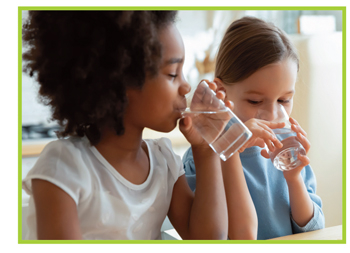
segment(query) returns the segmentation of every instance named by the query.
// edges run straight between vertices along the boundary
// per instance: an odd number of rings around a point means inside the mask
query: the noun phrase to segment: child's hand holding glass
[[[191,117],[189,112],[186,111],[183,113],[184,117],[180,121],[180,130],[188,141],[192,146],[201,146],[209,148],[208,144],[199,132],[213,127],[207,124],[208,118],[212,118],[212,122],[217,122],[216,127],[219,128],[224,128],[225,125],[221,122],[228,122],[231,118],[224,115],[216,114],[200,114],[196,117]],[[192,111],[212,111],[222,106],[218,102],[218,100],[214,100],[209,96],[213,94],[200,94],[205,90],[200,85],[194,93],[193,98],[190,109]],[[201,80],[206,82],[211,90],[215,92],[218,89],[215,83],[208,80]],[[216,96],[219,100],[223,101],[225,97],[225,93],[222,91],[217,91]],[[225,106],[233,110],[233,103],[227,99],[225,102]],[[201,125],[202,129],[200,131],[193,126],[194,124]]]
[[[258,119],[267,120],[272,123],[283,123],[284,126],[272,130],[276,137],[281,142],[283,146],[281,147],[270,145],[266,145],[266,150],[264,150],[260,153],[266,158],[270,158],[275,168],[282,171],[289,171],[298,168],[305,163],[297,157],[306,155],[306,151],[302,143],[297,139],[297,133],[302,134],[300,133],[306,134],[304,130],[298,125],[294,124],[296,121],[290,118],[283,105],[278,103],[277,106],[273,106],[273,110],[264,108],[259,108],[255,117]],[[270,104],[267,108],[272,108]],[[308,143],[303,143],[306,145]]]
[[[181,130],[186,130],[183,132],[188,141],[193,145],[209,145],[220,157],[224,162],[230,157],[243,145],[248,141],[252,134],[249,130],[232,111],[234,105],[229,101],[223,102],[226,94],[222,91],[214,92],[217,88],[216,84],[206,81],[201,81],[194,93],[189,109],[187,109],[183,112],[183,116],[190,118],[191,125],[186,129],[182,126]],[[199,133],[202,138],[197,137]],[[182,123],[186,123],[184,120]]]
[[[295,179],[299,176],[301,171],[305,166],[309,165],[310,161],[308,157],[306,156],[309,151],[310,147],[311,146],[309,141],[306,136],[307,136],[307,134],[301,127],[297,121],[291,117],[290,116],[289,120],[291,124],[291,129],[297,134],[296,136],[296,140],[299,141],[305,150],[306,155],[299,153],[297,157],[300,162],[300,165],[295,168],[296,169],[285,171],[283,171],[283,174],[287,182],[289,182]]]
[[[280,148],[284,145],[277,139],[275,133],[271,129],[281,128],[284,126],[284,122],[271,122],[260,119],[252,118],[245,122],[245,124],[247,127],[253,134],[250,140],[243,146],[239,150],[239,152],[243,152],[247,148],[254,146],[265,147],[265,143],[271,151],[276,147]],[[264,148],[264,150],[260,153],[266,158],[271,158]]]

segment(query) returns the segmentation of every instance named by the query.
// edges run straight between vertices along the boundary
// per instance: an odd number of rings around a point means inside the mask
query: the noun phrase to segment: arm
[[[227,202],[229,221],[229,239],[250,239],[252,240],[257,239],[258,223],[256,211],[246,183],[242,164],[238,152],[225,162],[222,162],[222,168]],[[273,123],[266,121],[253,118],[245,122],[245,124],[252,133],[252,136],[249,141],[244,144],[239,150],[239,152],[243,152],[247,147],[256,146],[264,147],[265,143],[271,150],[275,147],[281,147],[282,145],[275,136],[272,129],[282,127],[285,123]]]
[[[196,192],[194,197],[187,183],[185,176],[181,176],[177,181],[174,187],[171,203],[168,216],[173,225],[183,239],[227,239],[228,223],[227,210],[225,194],[219,156],[213,151],[192,125],[192,121],[190,117],[186,117],[180,120],[179,128],[192,147],[193,156],[197,174]],[[212,90],[216,90],[216,84],[208,81],[208,85]],[[224,94],[220,92],[216,94],[219,99],[224,99]],[[227,101],[226,106],[232,106],[231,102]]]
[[[173,194],[168,216],[174,227],[183,239],[227,239],[227,211],[226,202],[220,163],[219,158],[209,147],[192,147],[194,159],[197,170],[197,184],[195,197],[190,189],[184,175],[179,178],[174,187]]]
[[[306,188],[303,180],[299,172],[299,176],[292,180],[288,180],[287,183],[289,191],[290,204],[292,216],[297,225],[301,227],[305,226],[312,218],[314,215],[313,204],[306,189]]]
[[[60,188],[53,184],[47,181],[39,179],[32,179],[32,189],[36,211],[37,227],[37,236],[39,240],[73,240],[82,239],[80,231],[79,223],[76,204],[70,196]]]
[[[310,166],[306,166],[300,173],[303,181],[303,184],[305,188],[313,206],[313,214],[311,218],[306,225],[300,224],[305,226],[299,226],[294,219],[291,214],[291,219],[292,223],[293,233],[298,233],[312,231],[324,228],[325,226],[325,222],[324,215],[322,209],[322,201],[320,197],[316,193],[316,179],[314,174]]]
[[[309,195],[302,177],[300,173],[302,169],[310,163],[309,157],[299,154],[298,158],[302,163],[300,166],[290,171],[282,172],[285,178],[288,186],[289,192],[290,203],[292,216],[294,220],[299,227],[303,227],[314,217],[313,203]],[[307,154],[310,148],[310,143],[306,137],[306,133],[300,126],[296,120],[290,117],[290,121],[292,125],[292,130],[297,133],[297,139],[304,147]]]
[[[221,161],[223,174],[228,209],[229,227],[228,235],[230,239],[243,240],[257,240],[257,235],[258,223],[256,211],[247,186],[241,162],[239,156],[238,152],[225,162]]]

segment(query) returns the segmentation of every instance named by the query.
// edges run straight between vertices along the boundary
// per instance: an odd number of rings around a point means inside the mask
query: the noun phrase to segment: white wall
[[[311,148],[308,155],[312,167],[317,179],[317,193],[322,199],[326,223],[326,227],[338,225],[342,224],[342,36],[341,32],[328,34],[307,36],[297,35],[290,36],[300,55],[300,70],[296,87],[296,92],[292,114],[308,134],[308,138],[311,144]]]

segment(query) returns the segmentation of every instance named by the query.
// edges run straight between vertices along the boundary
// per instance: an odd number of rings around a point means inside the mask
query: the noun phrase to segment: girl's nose
[[[183,80],[179,88],[179,93],[182,97],[183,96],[187,94],[191,91],[191,87],[187,81],[183,78],[181,79]]]
[[[269,104],[262,108],[261,108],[258,110],[256,118],[268,121],[272,121],[277,120],[278,116],[278,108],[277,106],[273,104]]]

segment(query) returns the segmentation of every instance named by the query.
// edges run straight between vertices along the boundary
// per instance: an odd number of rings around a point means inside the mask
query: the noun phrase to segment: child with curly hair
[[[226,239],[228,227],[227,207],[219,158],[192,127],[190,118],[180,119],[180,130],[191,144],[197,169],[197,190],[195,196],[187,184],[181,158],[173,153],[170,140],[163,138],[154,140],[142,139],[144,127],[163,132],[168,132],[174,129],[185,105],[184,95],[191,90],[183,75],[184,51],[182,39],[174,24],[177,12],[167,11],[30,11],[28,20],[23,27],[23,40],[30,48],[23,54],[26,72],[35,77],[40,86],[39,92],[43,102],[52,108],[52,118],[66,128],[59,134],[60,139],[49,143],[44,149],[35,165],[23,181],[23,188],[31,195],[27,222],[30,230],[28,239],[161,239],[160,227],[167,215],[182,239]],[[218,93],[219,98],[224,99],[224,93]],[[215,90],[215,84],[210,82],[210,87]]]
[[[228,235],[230,239],[266,239],[325,228],[324,218],[321,199],[316,193],[316,178],[310,166],[308,157],[300,154],[298,158],[301,162],[300,166],[288,171],[280,171],[275,168],[266,150],[266,144],[271,152],[276,148],[281,148],[282,144],[276,137],[272,129],[283,127],[284,123],[279,126],[271,122],[275,116],[275,109],[282,104],[289,116],[293,106],[293,99],[295,92],[295,84],[299,67],[299,58],[292,44],[285,33],[274,25],[253,17],[244,17],[232,23],[227,30],[220,45],[217,57],[214,81],[220,90],[224,91],[229,99],[234,102],[234,112],[250,130],[253,134],[252,138],[235,154],[222,165],[227,201],[229,220],[229,230]],[[183,156],[184,167],[189,184],[192,190],[196,189],[196,169],[191,148]],[[292,129],[297,135],[297,139],[303,146],[307,153],[311,147],[305,132],[294,118],[290,118]],[[259,110],[263,110],[267,112],[265,120],[256,118]]]

